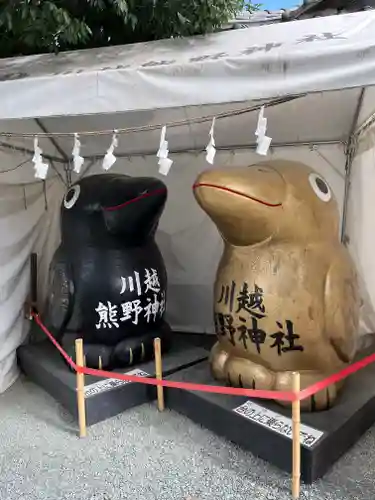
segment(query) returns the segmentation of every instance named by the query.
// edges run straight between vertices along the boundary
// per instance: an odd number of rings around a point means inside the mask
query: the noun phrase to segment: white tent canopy
[[[362,282],[363,309],[361,333],[375,332],[375,265],[371,257],[373,200],[375,141],[371,125],[375,106],[375,70],[374,11],[281,24],[179,40],[171,40],[121,47],[18,58],[0,61],[0,251],[2,270],[0,281],[0,393],[16,379],[15,351],[27,332],[22,310],[29,284],[29,253],[37,250],[39,261],[39,296],[42,305],[49,262],[59,240],[58,211],[67,179],[77,180],[77,175],[70,173],[74,132],[79,133],[85,162],[82,172],[86,175],[100,172],[103,157],[110,144],[113,130],[118,129],[119,144],[115,151],[117,161],[111,170],[128,174],[159,176],[156,157],[162,125],[167,125],[167,138],[174,163],[168,176],[163,178],[169,189],[168,203],[160,224],[158,240],[167,265],[170,289],[167,312],[172,326],[181,331],[212,332],[212,285],[223,244],[215,228],[195,202],[190,188],[199,172],[210,167],[202,153],[207,144],[212,118],[216,115],[215,138],[217,150],[215,166],[247,165],[265,159],[255,153],[255,131],[260,105],[264,103],[272,146],[267,158],[286,158],[305,162],[326,177],[338,200],[349,247],[357,264]],[[35,180],[31,161],[34,151],[34,134],[39,134],[39,144],[50,167],[47,182]]]
[[[65,53],[58,55],[45,55],[4,60],[0,69],[2,96],[0,107],[0,117],[13,118],[60,116],[132,111],[235,102],[311,92],[363,86],[375,81],[374,38],[375,12],[366,12],[358,14],[335,16],[323,19],[272,25],[179,40],[172,39],[149,43]]]

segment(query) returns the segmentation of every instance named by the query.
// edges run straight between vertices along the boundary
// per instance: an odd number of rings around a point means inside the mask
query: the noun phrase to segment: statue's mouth
[[[193,185],[193,190],[199,187],[206,187],[220,190],[246,198],[269,207],[277,207],[282,206],[282,202],[273,203],[248,195],[240,191],[235,190],[227,187],[209,183],[197,183]]]
[[[146,189],[140,194],[135,197],[124,202],[118,205],[107,207],[103,207],[104,212],[105,211],[113,211],[121,209],[128,205],[149,197],[163,194],[167,191],[164,187],[159,189],[151,190],[150,191]]]

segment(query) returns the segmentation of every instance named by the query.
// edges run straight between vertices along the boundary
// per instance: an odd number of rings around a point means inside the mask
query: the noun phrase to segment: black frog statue
[[[83,338],[86,367],[112,369],[116,367],[126,367],[153,358],[153,339],[160,336],[164,352],[169,347],[170,329],[164,318],[166,303],[167,276],[162,256],[155,242],[155,235],[167,198],[167,188],[161,180],[147,177],[133,177],[117,174],[101,174],[84,178],[70,187],[64,198],[61,208],[61,243],[54,255],[49,272],[49,285],[44,315],[45,324],[68,352],[72,353],[74,338]]]

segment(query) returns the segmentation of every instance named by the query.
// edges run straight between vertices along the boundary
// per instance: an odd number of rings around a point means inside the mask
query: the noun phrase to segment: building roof
[[[330,15],[338,15],[344,13],[362,11],[375,8],[375,0],[303,0],[303,3],[289,9],[269,10],[263,10],[255,11],[251,13],[246,11],[241,12],[223,28],[226,29],[236,29],[252,27],[267,24],[290,21],[300,19],[307,17],[316,17]]]
[[[291,9],[267,10],[263,10],[255,11],[251,13],[245,11],[238,14],[235,19],[230,22],[234,27],[239,28],[243,28],[251,26],[258,25],[267,24],[275,22],[281,22],[283,16],[287,12],[295,11],[299,7],[294,7]]]

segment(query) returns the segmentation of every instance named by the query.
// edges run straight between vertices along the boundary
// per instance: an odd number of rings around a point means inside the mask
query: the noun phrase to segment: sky
[[[301,2],[297,0],[259,0],[259,3],[262,3],[261,9],[273,10],[277,10],[283,8],[290,8],[300,4]]]

